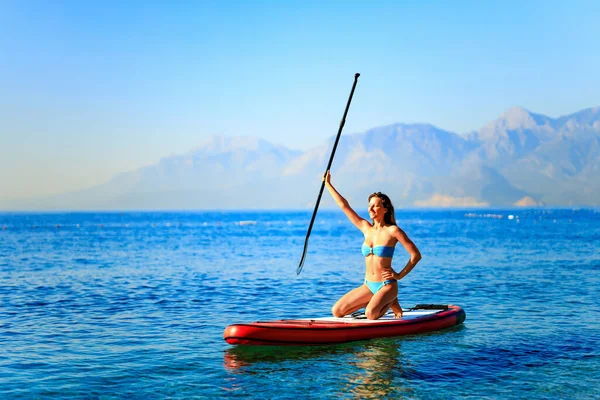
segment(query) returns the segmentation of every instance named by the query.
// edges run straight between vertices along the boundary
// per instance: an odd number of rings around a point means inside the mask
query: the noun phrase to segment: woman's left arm
[[[416,265],[421,259],[421,254],[417,247],[412,241],[406,234],[406,233],[396,226],[392,227],[392,236],[396,238],[404,247],[410,255],[410,258],[405,267],[398,273],[394,273],[394,279],[399,280],[403,279]]]

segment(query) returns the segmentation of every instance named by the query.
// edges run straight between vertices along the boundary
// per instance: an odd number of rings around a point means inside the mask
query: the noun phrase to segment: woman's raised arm
[[[323,179],[328,190],[332,197],[348,218],[357,228],[364,232],[364,230],[371,226],[369,222],[358,215],[351,207],[348,202],[333,186],[330,181],[331,177],[330,171],[329,170],[324,174]]]

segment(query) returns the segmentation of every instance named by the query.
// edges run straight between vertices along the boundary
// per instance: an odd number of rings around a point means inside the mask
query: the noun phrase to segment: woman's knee
[[[331,310],[334,317],[340,318],[344,316],[345,315],[341,309],[341,308],[337,302],[332,308],[332,310]]]
[[[381,311],[370,307],[367,307],[365,310],[365,316],[370,320],[375,320],[381,317]]]

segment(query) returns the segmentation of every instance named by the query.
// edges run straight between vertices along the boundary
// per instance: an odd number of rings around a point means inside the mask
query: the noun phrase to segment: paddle
[[[351,90],[347,104],[341,121],[337,135],[327,167],[325,171],[326,172],[330,170],[334,156],[341,134],[343,128],[345,123],[345,119],[348,112],[353,95],[357,82],[358,78],[361,74],[356,73],[354,78],[354,82]],[[305,259],[308,245],[308,241],[312,228],[317,212],[324,188],[325,182],[323,181],[318,195],[317,200],[310,223],[308,229],[305,240],[304,248],[301,260],[297,269],[297,276],[301,273]]]

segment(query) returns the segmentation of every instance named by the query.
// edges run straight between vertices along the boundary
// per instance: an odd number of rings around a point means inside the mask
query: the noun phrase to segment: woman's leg
[[[365,314],[368,319],[377,319],[384,315],[392,305],[397,300],[398,288],[397,282],[393,282],[383,286],[371,299],[367,305],[365,310]]]
[[[391,307],[392,311],[394,312],[395,318],[402,318],[403,314],[402,308],[401,307],[399,303],[397,298],[392,302]]]
[[[354,289],[347,293],[338,300],[332,308],[332,314],[336,317],[342,317],[358,310],[366,306],[369,302],[373,295],[366,285],[364,284],[359,287]]]

